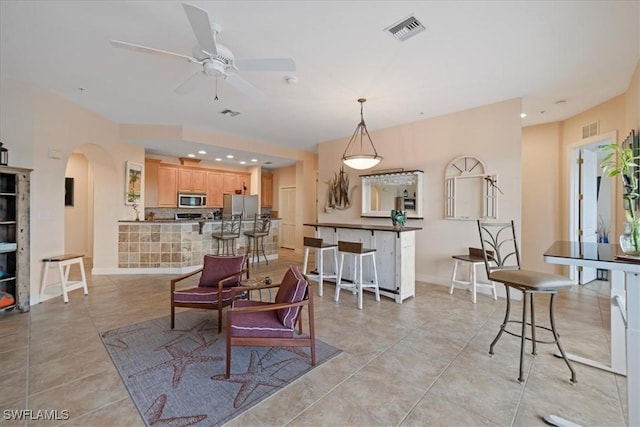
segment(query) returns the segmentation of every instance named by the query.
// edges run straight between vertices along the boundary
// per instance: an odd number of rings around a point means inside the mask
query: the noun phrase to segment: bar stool
[[[469,248],[469,255],[455,255],[451,257],[455,260],[449,292],[449,294],[453,294],[455,285],[467,286],[472,292],[472,301],[475,305],[476,301],[477,288],[482,287],[490,289],[494,300],[497,300],[497,296],[495,284],[492,280],[489,283],[477,281],[476,267],[481,265],[484,266],[484,259],[482,255],[482,250],[477,248]],[[460,264],[465,264],[467,267],[468,275],[467,280],[457,278],[458,268]],[[493,255],[493,252],[488,251],[489,255]]]
[[[230,215],[223,215],[220,230],[221,231],[212,233],[212,237],[215,241],[216,239],[217,249],[216,255],[221,255],[220,248],[222,244],[222,255],[236,255],[236,241],[240,236],[242,218],[242,214],[232,214]]]
[[[267,265],[268,261],[264,248],[264,237],[268,236],[270,231],[271,216],[267,214],[256,214],[254,220],[254,225],[252,231],[245,231],[244,234],[247,238],[247,253],[251,255],[251,262],[253,263],[256,255],[257,255],[258,263],[260,262],[260,253],[261,251]],[[253,247],[252,244],[252,239],[253,241]]]
[[[376,249],[363,248],[362,243],[356,242],[352,242],[338,241],[338,250],[340,253],[340,260],[334,300],[339,302],[339,294],[341,289],[351,290],[354,294],[358,292],[358,309],[363,309],[363,288],[373,288],[375,291],[376,301],[380,301],[380,295],[379,291],[375,255]],[[344,264],[344,258],[346,254],[353,255],[354,261],[353,282],[342,283],[342,276]],[[365,256],[370,256],[373,265],[374,281],[370,283],[363,283],[362,266],[363,260]]]
[[[303,265],[303,274],[305,274],[309,280],[313,280],[318,282],[319,296],[323,296],[323,282],[325,278],[330,279],[337,279],[338,275],[336,270],[338,267],[338,244],[323,243],[323,239],[308,237],[304,237],[304,243],[305,251]],[[325,274],[323,261],[324,255],[327,251],[333,252],[334,262],[334,273]],[[319,263],[316,266],[316,272],[307,273],[307,268],[310,249],[314,249]]]
[[[561,346],[555,323],[554,302],[558,291],[570,289],[573,284],[571,280],[563,276],[541,272],[520,269],[520,261],[519,252],[516,240],[514,223],[500,223],[486,222],[477,220],[485,266],[489,280],[504,283],[506,292],[506,310],[503,322],[497,335],[490,345],[489,354],[493,355],[495,346],[504,332],[521,339],[519,375],[518,382],[523,383],[525,343],[528,339],[532,344],[532,356],[537,356],[537,343],[556,344],[560,353],[571,373],[571,383],[577,383],[576,374]],[[550,294],[549,309],[550,327],[536,325],[534,299],[537,294]],[[510,311],[511,305],[510,288],[521,291],[523,295],[521,320],[510,320]],[[536,338],[537,328],[551,332],[554,340],[548,341],[543,341]],[[509,323],[518,323],[521,327],[520,334],[506,330]],[[527,321],[527,298],[530,305],[530,322]],[[531,329],[531,338],[526,335],[528,324]]]

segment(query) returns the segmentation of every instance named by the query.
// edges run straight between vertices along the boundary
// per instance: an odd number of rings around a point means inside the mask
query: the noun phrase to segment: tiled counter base
[[[215,254],[217,250],[216,244],[212,237],[212,233],[220,230],[221,222],[213,220],[202,223],[178,221],[174,222],[129,222],[123,221],[119,223],[118,252],[118,269],[134,269],[131,273],[142,273],[146,271],[150,273],[182,271],[192,267],[201,265],[205,254]],[[264,247],[268,259],[277,259],[279,225],[280,221],[272,220],[270,235],[264,239]],[[236,253],[245,253],[247,249],[247,238],[242,234],[236,242]],[[253,221],[243,221],[243,230],[253,228]]]

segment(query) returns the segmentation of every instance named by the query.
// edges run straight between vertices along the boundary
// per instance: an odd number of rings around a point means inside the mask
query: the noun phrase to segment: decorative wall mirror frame
[[[362,182],[362,208],[361,217],[390,217],[392,209],[406,211],[408,219],[423,219],[423,190],[424,172],[420,170],[405,171],[401,169],[396,170],[360,175]]]
[[[487,173],[485,165],[480,159],[474,156],[465,155],[456,158],[450,162],[445,171],[445,219],[467,220],[488,219],[497,219],[497,203],[498,195],[501,191],[497,184],[497,175]]]

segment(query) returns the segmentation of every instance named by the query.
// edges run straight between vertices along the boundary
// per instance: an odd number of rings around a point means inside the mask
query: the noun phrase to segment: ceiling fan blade
[[[188,18],[196,38],[201,49],[205,51],[212,56],[217,55],[217,49],[214,34],[214,30],[212,29],[208,13],[204,10],[194,6],[184,3],[183,2],[183,7]]]
[[[183,94],[188,93],[195,89],[195,88],[200,82],[202,77],[206,76],[203,71],[199,71],[194,74],[173,90],[176,93]]]
[[[110,42],[112,46],[144,53],[151,54],[173,58],[180,58],[189,62],[202,63],[196,59],[192,57],[176,53],[158,49],[147,47],[126,42],[119,41],[115,40],[111,40]]]
[[[266,95],[261,91],[250,83],[242,78],[236,74],[229,74],[225,77],[225,81],[227,82],[237,90],[243,94],[251,98],[256,101],[261,101],[266,99]]]
[[[234,62],[238,69],[244,71],[296,71],[296,66],[295,61],[291,58],[257,58],[255,59],[236,59]]]

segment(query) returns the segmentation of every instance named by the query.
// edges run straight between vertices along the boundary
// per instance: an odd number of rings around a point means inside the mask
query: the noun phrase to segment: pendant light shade
[[[363,105],[366,99],[361,98],[357,100],[361,106],[361,119],[347,145],[342,157],[343,164],[351,168],[361,170],[369,169],[377,165],[383,159],[378,154],[372,141],[365,124],[363,117]],[[370,144],[370,150],[368,146]]]

